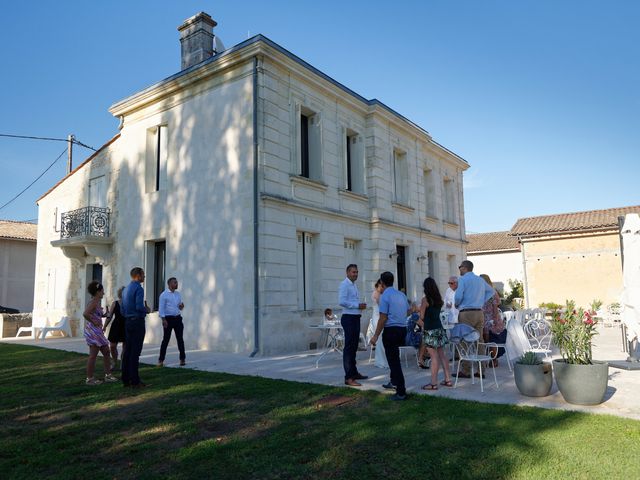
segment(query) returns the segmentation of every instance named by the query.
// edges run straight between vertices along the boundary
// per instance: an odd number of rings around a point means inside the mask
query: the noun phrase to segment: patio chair
[[[552,338],[551,331],[551,326],[549,322],[544,319],[540,320],[533,318],[524,325],[524,332],[530,344],[530,348],[527,350],[539,354],[544,354],[547,358],[551,353],[551,342]]]
[[[67,316],[63,316],[56,324],[52,326],[48,326],[41,328],[40,339],[44,340],[47,334],[53,332],[59,332],[64,334],[68,337],[71,337],[71,327],[69,319]]]
[[[47,325],[47,317],[36,317],[32,318],[32,322],[31,326],[19,327],[16,334],[16,338],[20,337],[22,333],[29,333],[30,338],[35,339],[38,337],[42,328]]]
[[[482,351],[488,351],[488,347],[496,347],[495,343],[483,343],[479,342],[480,334],[473,328],[465,324],[458,324],[452,331],[452,335],[451,340],[454,344],[458,355],[458,364],[456,372],[456,380],[454,386],[456,389],[459,377],[461,362],[466,361],[471,363],[471,376],[472,384],[475,384],[475,374],[474,367],[477,362],[478,368],[482,393],[484,392],[483,379],[483,370],[482,366],[483,362],[489,362],[496,358],[494,354],[479,353]],[[495,368],[490,370],[492,370],[496,387],[499,388]]]
[[[408,351],[410,355],[412,352],[415,356],[416,360],[416,366],[419,367],[419,363],[418,354],[419,349],[416,348],[412,346],[401,346],[400,348],[399,346],[400,352],[400,356],[405,358],[404,359],[405,367],[408,368]]]

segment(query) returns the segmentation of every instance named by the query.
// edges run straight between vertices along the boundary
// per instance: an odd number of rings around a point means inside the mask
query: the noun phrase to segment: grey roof
[[[326,80],[363,103],[370,106],[379,106],[395,116],[431,137],[427,130],[426,130],[377,99],[367,99],[326,74],[293,53],[261,34],[258,34],[238,44],[199,63],[170,76],[114,104],[110,108],[126,102],[135,97],[157,88],[165,83],[173,81],[187,74],[204,66],[218,61],[229,55],[256,43],[262,42],[281,53],[310,71]],[[468,164],[466,160],[445,147],[432,140],[437,145],[450,153],[462,161]]]

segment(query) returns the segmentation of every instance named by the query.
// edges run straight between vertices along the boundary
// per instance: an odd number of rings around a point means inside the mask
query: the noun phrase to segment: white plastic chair
[[[71,327],[69,319],[67,316],[63,316],[60,321],[59,321],[54,325],[41,328],[40,339],[44,340],[47,334],[51,332],[60,332],[65,334],[66,336],[71,337]]]
[[[530,344],[530,348],[527,350],[539,354],[537,353],[544,354],[547,358],[551,353],[551,341],[552,337],[551,330],[551,326],[547,320],[533,318],[524,325],[524,331]]]
[[[38,337],[42,328],[47,325],[48,318],[44,317],[36,317],[32,318],[32,322],[31,326],[25,327],[21,327],[17,330],[16,337],[17,339],[23,333],[30,333],[30,338],[35,339]]]

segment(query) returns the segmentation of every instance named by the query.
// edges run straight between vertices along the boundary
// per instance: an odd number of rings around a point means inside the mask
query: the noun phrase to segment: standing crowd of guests
[[[120,381],[112,374],[112,370],[118,369],[118,343],[122,343],[122,352],[120,365],[122,386],[136,389],[149,386],[141,380],[139,373],[139,358],[142,351],[146,330],[145,317],[151,311],[144,299],[143,285],[145,278],[145,271],[139,267],[134,267],[130,272],[131,281],[128,286],[119,288],[117,292],[118,299],[103,311],[101,304],[104,296],[104,288],[100,282],[94,280],[87,286],[91,298],[83,314],[85,319],[84,336],[89,348],[89,355],[86,371],[86,385],[94,386],[105,382],[110,383]],[[179,350],[180,365],[185,366],[186,360],[183,333],[183,320],[181,315],[184,305],[180,294],[177,290],[178,282],[174,276],[167,281],[167,288],[159,297],[159,313],[163,327],[163,337],[157,366],[163,367],[167,348],[172,332],[175,332]],[[96,379],[94,373],[98,353],[102,353],[104,365],[104,380]],[[108,319],[103,327],[102,318]],[[108,337],[104,335],[110,325]]]
[[[370,343],[375,349],[375,366],[390,369],[390,381],[382,387],[396,390],[391,400],[403,400],[407,399],[405,382],[400,360],[400,347],[405,346],[408,319],[414,310],[417,314],[417,324],[422,332],[422,342],[418,359],[419,365],[425,367],[422,352],[426,353],[431,360],[430,373],[430,382],[423,386],[422,390],[438,390],[439,386],[453,387],[448,356],[443,348],[450,342],[442,322],[442,311],[448,323],[463,323],[476,330],[483,341],[504,344],[506,340],[506,329],[500,309],[500,297],[487,275],[475,275],[472,261],[464,260],[459,267],[460,276],[449,277],[447,290],[443,298],[435,280],[429,276],[423,283],[423,296],[419,306],[412,306],[404,293],[394,288],[394,275],[390,272],[383,272],[375,283],[372,295],[373,315],[370,327]],[[346,386],[361,387],[359,381],[369,378],[357,370],[356,355],[360,333],[361,312],[368,307],[361,299],[356,283],[358,276],[358,265],[351,264],[346,267],[346,276],[339,288],[339,303],[343,310],[341,322],[344,332],[343,364]],[[458,378],[470,378],[470,365],[463,361]],[[494,368],[498,366],[498,358],[504,351],[492,352]],[[443,371],[443,379],[439,380],[439,370]]]

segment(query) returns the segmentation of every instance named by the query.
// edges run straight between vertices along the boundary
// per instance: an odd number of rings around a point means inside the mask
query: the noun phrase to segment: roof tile
[[[519,218],[512,228],[510,234],[516,236],[550,234],[554,233],[575,232],[586,230],[618,228],[618,216],[623,216],[629,213],[640,213],[640,206],[626,207],[561,214],[533,217]]]
[[[35,240],[37,239],[37,224],[26,222],[22,222],[7,220],[0,220],[0,238],[8,239]]]
[[[467,253],[472,253],[496,251],[520,251],[520,246],[516,237],[510,235],[510,231],[501,231],[499,232],[494,232],[474,234],[468,234],[466,239],[470,242],[467,247]]]

